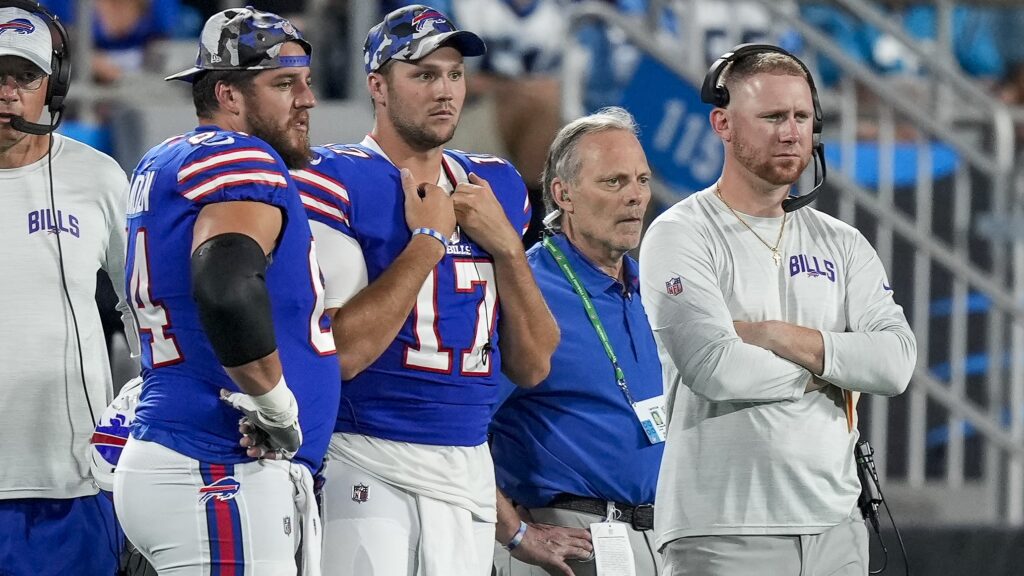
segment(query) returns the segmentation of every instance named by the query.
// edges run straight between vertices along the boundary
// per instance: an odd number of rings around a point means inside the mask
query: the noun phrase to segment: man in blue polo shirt
[[[563,335],[547,378],[533,389],[515,389],[499,407],[492,424],[492,452],[499,486],[496,567],[499,575],[546,574],[593,574],[604,559],[601,545],[609,542],[631,549],[637,576],[657,576],[661,561],[654,546],[652,506],[663,448],[665,426],[660,365],[655,342],[639,295],[637,262],[626,253],[639,244],[644,214],[650,197],[650,172],[631,114],[620,108],[608,108],[568,124],[555,137],[544,168],[544,199],[554,234],[528,251],[528,262]]]

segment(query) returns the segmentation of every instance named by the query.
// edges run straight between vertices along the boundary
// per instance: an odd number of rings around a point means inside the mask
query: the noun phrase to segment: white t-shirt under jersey
[[[656,219],[642,241],[640,265],[645,304],[658,343],[670,413],[668,438],[656,496],[656,521],[659,547],[676,538],[700,535],[817,534],[837,524],[852,512],[860,491],[852,451],[859,434],[848,432],[841,391],[837,387],[867,393],[889,395],[901,393],[909,381],[916,358],[916,342],[900,306],[894,302],[885,271],[873,248],[855,228],[808,207],[789,214],[780,250],[783,260],[777,268],[769,251],[709,188],[678,203]],[[732,322],[779,320],[822,331],[825,355],[823,379],[835,385],[804,395],[810,372],[764,349],[740,341]],[[783,218],[742,217],[768,243],[776,240]]]
[[[110,400],[111,380],[106,346],[95,299],[97,269],[105,269],[119,295],[124,288],[125,212],[128,179],[113,159],[77,141],[56,134],[52,152],[55,211],[51,209],[48,161],[46,157],[25,167],[0,170],[0,204],[0,340],[0,453],[5,463],[0,468],[0,499],[29,498],[68,498],[96,494],[89,472],[88,445],[95,422]],[[86,383],[93,413],[89,413],[81,379],[81,370],[73,321],[61,284],[57,239],[59,233],[63,256],[63,263],[78,325]],[[123,297],[118,308],[127,315]]]

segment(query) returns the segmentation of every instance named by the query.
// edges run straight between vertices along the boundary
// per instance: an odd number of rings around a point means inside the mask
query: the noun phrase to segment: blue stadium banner
[[[623,93],[621,105],[632,113],[640,126],[640,139],[652,168],[662,183],[685,195],[709,187],[719,177],[723,162],[722,142],[710,127],[708,116],[712,107],[700,101],[699,89],[682,79],[674,72],[649,56],[643,56]]]

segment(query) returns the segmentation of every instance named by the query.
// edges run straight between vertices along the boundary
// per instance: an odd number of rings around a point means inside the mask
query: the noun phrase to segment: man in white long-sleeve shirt
[[[855,228],[810,208],[784,212],[783,202],[812,157],[814,134],[820,132],[820,114],[805,66],[783,51],[758,49],[739,52],[715,78],[720,94],[709,120],[725,145],[725,164],[719,182],[671,207],[651,225],[641,249],[641,281],[663,365],[669,415],[668,440],[658,483],[655,525],[668,575],[798,574],[867,575],[869,540],[857,503],[860,487],[852,454],[857,439],[855,403],[859,393],[894,395],[904,392],[916,360],[916,342],[875,251]]]

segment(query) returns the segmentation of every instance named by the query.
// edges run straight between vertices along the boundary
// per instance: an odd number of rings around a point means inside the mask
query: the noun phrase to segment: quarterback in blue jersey
[[[489,573],[496,516],[493,464],[485,440],[500,371],[522,386],[534,386],[546,373],[559,333],[527,266],[520,238],[531,217],[525,184],[514,168],[502,158],[443,149],[455,131],[465,94],[463,57],[483,54],[484,43],[472,33],[457,30],[441,12],[417,4],[392,12],[368,33],[364,58],[376,117],[372,132],[361,144],[318,147],[308,168],[292,172],[310,218],[325,279],[326,297],[344,379],[339,416],[329,452],[325,493],[325,574],[415,574],[476,575]]]
[[[316,104],[310,85],[310,46],[289,22],[273,14],[248,8],[226,10],[211,17],[203,29],[197,66],[168,78],[191,82],[200,127],[167,140],[146,154],[134,172],[128,205],[127,291],[141,328],[144,382],[131,435],[119,462],[114,481],[115,505],[126,534],[162,575],[210,568],[210,574],[248,575],[256,565],[261,573],[296,574],[295,554],[301,539],[305,565],[318,566],[320,538],[311,474],[321,466],[336,416],[340,376],[328,319],[324,313],[322,282],[307,217],[287,169],[303,167],[309,157],[308,110]]]

